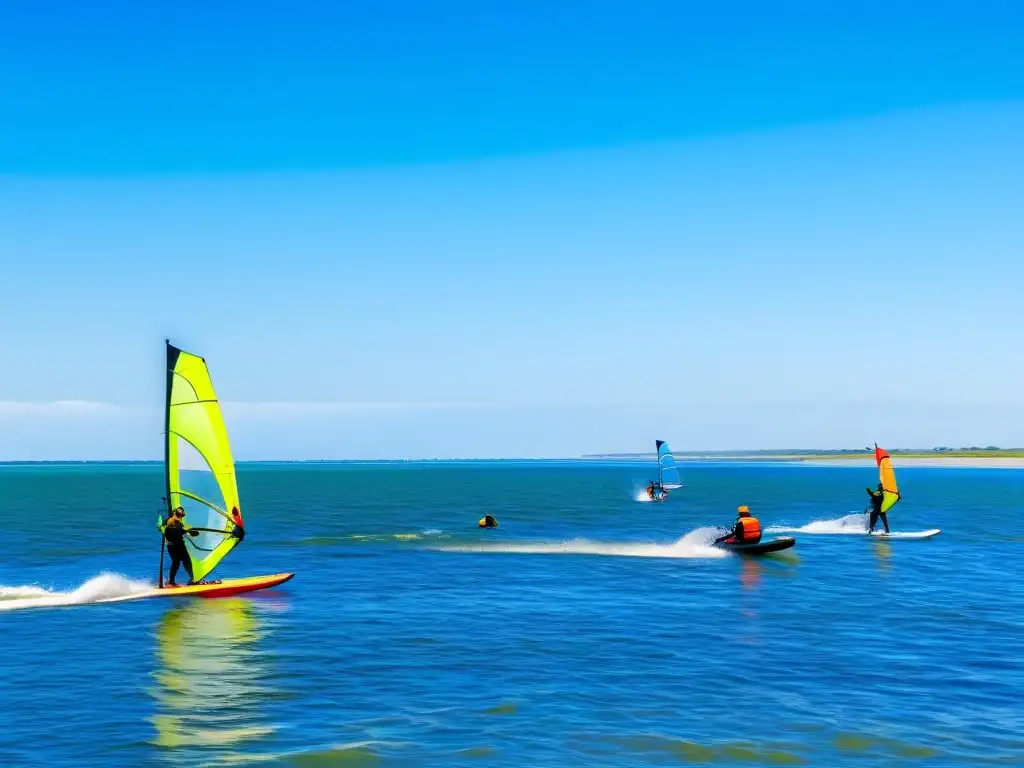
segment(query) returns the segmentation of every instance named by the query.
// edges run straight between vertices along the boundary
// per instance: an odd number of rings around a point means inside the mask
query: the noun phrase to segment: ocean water
[[[257,765],[283,766],[764,765],[863,766],[1024,765],[1024,526],[1024,472],[1011,470],[899,468],[903,501],[889,516],[894,530],[944,529],[930,541],[883,541],[847,534],[863,526],[864,487],[877,481],[869,468],[720,464],[681,465],[686,486],[661,506],[635,500],[649,472],[639,464],[495,463],[240,465],[239,476],[248,536],[217,573],[222,577],[296,571],[296,579],[273,591],[222,600],[152,600],[111,604],[89,602],[154,583],[160,552],[155,520],[163,470],[155,466],[0,467],[0,765],[148,766]],[[737,503],[748,503],[765,525],[799,529],[796,548],[772,558],[744,559],[708,548],[714,526],[731,524]],[[485,512],[500,519],[497,531],[474,527]]]

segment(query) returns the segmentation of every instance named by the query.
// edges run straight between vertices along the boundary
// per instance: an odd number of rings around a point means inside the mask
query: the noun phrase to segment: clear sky
[[[1017,2],[859,3],[522,2],[501,9],[466,3],[184,2],[171,4],[38,2],[0,5],[0,459],[160,457],[163,337],[209,359],[239,458],[563,455],[645,449],[659,436],[680,449],[990,444],[1024,445],[1024,304],[1024,4]]]

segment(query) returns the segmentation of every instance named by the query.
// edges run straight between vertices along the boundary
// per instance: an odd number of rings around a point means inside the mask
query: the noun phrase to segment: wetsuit
[[[198,535],[198,531],[186,529],[182,523],[169,521],[163,525],[162,530],[167,547],[167,551],[171,559],[171,564],[169,574],[168,585],[176,586],[175,579],[179,566],[183,565],[189,577],[189,582],[193,581],[193,569],[191,559],[185,544],[185,535]]]
[[[882,520],[885,532],[890,533],[886,513],[881,512],[881,507],[884,500],[884,492],[867,488],[866,489],[871,498],[871,505],[869,525],[869,532],[873,532],[879,518]]]

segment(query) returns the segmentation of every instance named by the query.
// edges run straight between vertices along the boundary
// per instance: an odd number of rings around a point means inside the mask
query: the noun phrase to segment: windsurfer
[[[757,518],[753,517],[746,505],[740,505],[738,509],[738,516],[734,528],[728,533],[716,540],[714,544],[758,544],[761,539],[761,527]]]
[[[890,533],[886,513],[881,511],[881,509],[884,499],[884,491],[883,484],[879,483],[876,490],[865,488],[871,499],[870,515],[869,524],[869,533],[873,532],[880,517],[886,534]]]
[[[651,482],[647,489],[647,494],[650,500],[658,502],[667,500],[669,493],[660,483]]]
[[[183,508],[178,506],[167,520],[158,522],[158,527],[163,535],[171,561],[167,586],[177,586],[175,580],[179,567],[183,565],[189,577],[189,583],[193,583],[193,569],[191,559],[185,544],[185,535],[197,536],[199,531],[186,526],[184,521],[185,513]]]

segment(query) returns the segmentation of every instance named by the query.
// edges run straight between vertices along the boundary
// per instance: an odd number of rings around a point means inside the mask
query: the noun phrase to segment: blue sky
[[[910,3],[784,4],[586,3],[483,9],[469,3],[392,4],[360,9],[305,3],[177,3],[162,10],[120,3],[38,3],[0,8],[0,285],[4,287],[0,345],[8,362],[0,384],[0,459],[159,457],[163,337],[208,357],[240,458],[541,455],[644,449],[658,436],[681,448],[1024,443],[1021,285],[1024,278],[1024,8],[1018,3],[947,3],[925,15]]]

